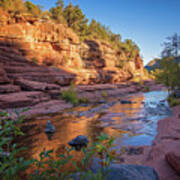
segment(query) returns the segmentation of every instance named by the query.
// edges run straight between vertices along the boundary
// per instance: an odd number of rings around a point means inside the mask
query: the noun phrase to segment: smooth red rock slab
[[[40,102],[47,101],[51,98],[46,94],[42,92],[34,91],[30,92],[22,91],[21,92],[8,94],[2,95],[0,95],[0,107],[1,109],[14,108],[30,106],[36,104]]]
[[[3,93],[1,94],[6,93],[11,93],[18,92],[22,89],[20,87],[15,85],[10,84],[6,84],[4,85],[0,85],[0,93]]]
[[[60,86],[59,86],[55,84],[51,84],[43,82],[32,81],[23,79],[22,78],[17,80],[16,79],[15,84],[20,85],[23,90],[34,91],[39,91],[54,90],[60,90]]]
[[[173,152],[169,152],[171,153],[167,153],[165,157],[166,157],[166,160],[168,163],[172,168],[173,169],[178,173],[176,174],[179,174],[180,176],[180,156],[175,155]]]
[[[62,112],[66,109],[68,108],[72,108],[73,106],[74,105],[64,102],[66,101],[60,100],[51,100],[47,102],[43,102],[30,107],[30,110],[29,110],[23,114],[28,118],[29,118],[33,115],[45,115],[53,113],[58,113]]]
[[[7,76],[6,73],[2,67],[1,66],[3,65],[0,64],[0,84],[5,84],[10,82],[10,81]]]

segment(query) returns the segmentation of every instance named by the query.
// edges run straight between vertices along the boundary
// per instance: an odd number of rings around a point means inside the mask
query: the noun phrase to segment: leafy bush
[[[176,63],[175,63],[171,57],[167,57],[163,59],[160,62],[160,69],[156,71],[155,75],[154,73],[157,82],[163,83],[166,87],[170,87],[172,91],[173,90],[176,89],[174,88],[180,86],[180,66]]]
[[[76,91],[75,88],[73,84],[72,83],[68,90],[64,90],[61,92],[62,98],[68,102],[72,103],[74,105],[78,105],[79,101],[77,89]]]
[[[105,98],[107,97],[107,94],[104,90],[102,93],[102,97]]]
[[[171,108],[172,107],[180,105],[180,101],[177,99],[171,96],[168,97],[168,102]]]
[[[23,134],[23,133],[18,126],[22,122],[23,118],[22,116],[20,117],[15,121],[11,119],[8,118],[10,118],[8,113],[4,112],[0,112],[0,179],[8,180],[12,179],[19,179],[19,173],[22,172],[28,168],[33,162],[32,160],[24,160],[24,158],[22,157],[18,157],[18,154],[24,149],[23,147],[19,148],[17,144],[14,141],[15,137],[24,135]]]
[[[150,91],[150,87],[149,86],[145,86],[144,89],[145,92],[149,92]]]
[[[106,175],[106,171],[109,166],[116,157],[116,151],[111,148],[114,146],[114,138],[104,134],[103,133],[98,137],[96,142],[86,148],[83,148],[82,151],[83,156],[79,163],[74,161],[72,153],[71,152],[75,149],[66,147],[64,154],[60,154],[56,160],[51,156],[52,150],[41,152],[39,156],[39,160],[36,159],[24,160],[24,158],[19,156],[21,155],[18,153],[25,149],[20,147],[14,143],[14,137],[24,135],[18,126],[22,121],[22,117],[19,116],[18,121],[11,120],[7,112],[2,112],[0,115],[0,150],[0,154],[5,151],[8,151],[9,155],[1,157],[0,166],[0,178],[4,180],[13,179],[11,180],[21,179],[22,172],[26,179],[33,180],[39,180],[50,179],[59,180],[70,179],[75,176],[83,180],[87,179],[95,179],[104,180]],[[98,161],[102,168],[100,168],[98,172],[94,174],[90,167],[91,162],[94,157],[98,157],[99,161]],[[30,174],[24,174],[24,170],[33,166],[34,171]],[[66,168],[69,163],[73,164],[74,171]]]
[[[89,103],[89,99],[85,97],[83,97],[79,99],[79,103],[89,104],[87,103]]]

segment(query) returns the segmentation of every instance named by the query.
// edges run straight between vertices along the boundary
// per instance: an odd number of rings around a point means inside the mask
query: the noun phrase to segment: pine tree
[[[63,0],[59,0],[56,2],[56,6],[51,8],[50,10],[51,18],[55,20],[55,21],[59,23],[64,23],[62,24],[66,23],[66,22],[63,16],[64,3]]]
[[[78,35],[79,33],[79,36],[86,36],[88,31],[88,26],[87,24],[88,20],[79,7],[80,6],[73,6],[71,2],[64,10],[63,13],[63,15],[67,22],[68,26],[74,30]]]
[[[27,1],[26,0],[25,5],[27,9],[27,12],[31,14],[36,17],[41,17],[43,12],[42,11],[40,7],[41,6],[38,6],[29,1]]]

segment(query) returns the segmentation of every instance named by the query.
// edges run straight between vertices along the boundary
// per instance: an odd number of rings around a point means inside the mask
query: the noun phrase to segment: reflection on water
[[[75,108],[68,112],[50,117],[39,119],[41,118],[34,119],[24,124],[23,129],[25,130],[26,136],[21,139],[21,145],[28,147],[28,151],[26,152],[26,156],[29,157],[37,158],[44,149],[48,150],[53,148],[56,155],[60,154],[63,150],[64,146],[75,137],[79,135],[84,135],[88,137],[91,142],[95,141],[96,137],[102,132],[116,137],[117,148],[126,145],[147,145],[151,144],[153,139],[156,134],[157,121],[164,118],[168,116],[170,112],[166,101],[167,93],[162,91],[158,92],[151,92],[143,94],[129,96],[125,98],[125,99],[133,102],[130,104],[121,104],[120,101],[115,99],[111,100],[116,103],[111,103],[111,106],[107,106],[99,105],[97,109],[97,107],[81,107]],[[56,132],[52,136],[48,137],[44,132],[47,120],[51,120],[51,121],[56,128]],[[76,159],[81,155],[77,153]],[[91,110],[94,108],[95,110]],[[98,110],[98,112],[94,111]]]

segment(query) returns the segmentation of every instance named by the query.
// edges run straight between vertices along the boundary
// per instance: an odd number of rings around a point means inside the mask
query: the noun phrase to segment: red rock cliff
[[[72,73],[76,75],[76,79],[75,80],[77,84],[85,84],[108,83],[115,83],[133,78],[133,76],[144,76],[143,71],[143,64],[141,59],[138,54],[134,59],[128,60],[126,56],[122,51],[118,52],[107,43],[101,41],[87,40],[84,43],[80,42],[78,36],[69,28],[61,24],[54,24],[53,22],[46,20],[42,20],[20,16],[10,17],[10,15],[3,13],[0,23],[1,23],[0,32],[0,43],[1,49],[5,49],[10,52],[12,56],[14,51],[20,57],[26,58],[28,61],[32,61],[40,65],[44,65],[48,67],[56,67]],[[1,65],[1,71],[5,71],[9,72],[9,69],[5,68]],[[12,58],[10,63],[16,62],[17,58]],[[10,70],[16,75],[21,70],[17,69],[18,72],[13,72],[16,70]],[[122,66],[117,65],[118,61],[122,61]],[[2,64],[5,62],[0,59],[0,63]],[[27,76],[22,78],[28,78],[28,73],[27,71]],[[57,75],[57,70],[53,73]],[[39,78],[35,78],[32,80],[36,80]],[[11,69],[15,68],[12,65]],[[7,60],[6,65],[9,64]]]

